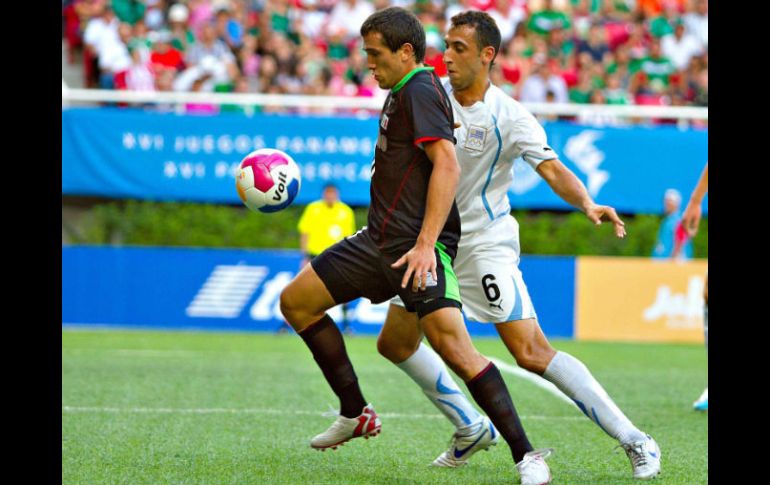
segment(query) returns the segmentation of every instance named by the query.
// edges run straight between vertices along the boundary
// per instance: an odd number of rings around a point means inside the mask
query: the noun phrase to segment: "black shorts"
[[[389,267],[411,248],[405,249],[403,253],[390,255],[381,252],[371,238],[367,229],[365,228],[354,235],[346,238],[330,247],[311,261],[311,265],[324,284],[337,304],[344,303],[360,297],[365,297],[375,304],[387,301],[397,294],[401,297],[408,311],[417,313],[420,318],[440,308],[449,307],[461,308],[461,303],[457,279],[452,268],[452,258],[443,244],[437,243],[435,249],[438,281],[424,290],[412,291],[411,281],[405,289],[400,287],[407,265],[397,269]]]

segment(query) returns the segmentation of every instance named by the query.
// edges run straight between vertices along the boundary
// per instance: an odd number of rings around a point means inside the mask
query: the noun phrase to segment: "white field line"
[[[114,407],[74,406],[63,405],[61,410],[65,413],[87,413],[138,414],[247,414],[292,416],[290,415],[326,416],[328,412],[263,408],[158,408],[128,407],[124,408]],[[379,413],[379,417],[398,419],[446,419],[442,414],[401,413]],[[528,416],[520,416],[521,419],[542,420],[584,420],[582,416],[554,416],[530,415]]]
[[[490,360],[502,371],[525,380],[535,385],[548,392],[559,399],[577,409],[577,405],[552,383],[538,375],[514,365],[509,364],[497,358],[491,357]],[[206,350],[189,350],[175,349],[161,350],[139,349],[106,349],[106,351],[121,354],[152,357],[166,357],[176,355],[187,355],[191,354],[211,352]],[[230,353],[250,353],[250,351],[227,351]],[[266,414],[272,411],[264,411]]]
[[[573,406],[577,409],[577,405],[552,383],[548,381],[536,374],[516,366],[511,365],[495,358],[489,358],[500,370],[521,378],[545,390],[565,402]]]

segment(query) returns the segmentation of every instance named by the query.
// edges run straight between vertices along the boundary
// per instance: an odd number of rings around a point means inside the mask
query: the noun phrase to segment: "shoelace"
[[[456,445],[458,439],[468,438],[474,435],[480,431],[484,427],[484,422],[481,422],[475,430],[470,433],[466,434],[461,434],[457,431],[455,431],[450,439],[447,444],[450,448]]]
[[[630,458],[632,462],[635,467],[643,466],[647,464],[647,458],[646,454],[644,450],[644,442],[631,443],[633,444],[623,445],[621,444],[614,447],[614,449],[623,448],[626,453]]]
[[[515,465],[519,470],[520,472],[524,469],[529,465],[535,462],[539,459],[544,461],[546,458],[552,454],[553,450],[552,448],[546,448],[539,450],[534,450],[533,452],[529,452],[520,462]]]
[[[329,410],[323,413],[322,412],[322,417],[336,417],[340,416],[340,413],[331,405],[327,403],[327,405],[329,408]]]

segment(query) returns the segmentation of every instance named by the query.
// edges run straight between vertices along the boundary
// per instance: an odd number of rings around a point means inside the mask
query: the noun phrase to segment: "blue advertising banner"
[[[318,199],[324,183],[333,182],[340,186],[342,199],[352,205],[369,205],[369,185],[377,125],[377,118],[333,117],[311,117],[272,114],[249,117],[240,114],[188,115],[113,108],[73,108],[62,110],[62,193],[69,195],[97,195],[122,198],[240,203],[233,185],[235,170],[242,157],[257,148],[276,148],[288,152],[301,166],[302,186],[296,202],[302,204]],[[551,146],[584,183],[597,202],[615,206],[620,212],[641,213],[661,213],[664,190],[675,187],[687,198],[707,160],[708,131],[699,129],[681,130],[672,126],[595,128],[564,122],[549,122],[544,125]],[[509,194],[513,208],[556,209],[569,208],[527,164],[516,162],[514,166],[515,178]]]
[[[62,325],[70,325],[252,331],[276,331],[284,324],[279,307],[279,294],[299,270],[301,255],[296,251],[236,250],[178,248],[127,248],[68,246],[62,248]],[[572,338],[574,314],[574,275],[575,259],[570,257],[528,257],[524,256],[521,267],[545,333],[552,337]],[[388,303],[373,305],[364,298],[350,303],[348,319],[353,332],[364,334],[377,334],[385,318]],[[497,335],[494,326],[468,322],[471,335]],[[342,311],[337,307],[329,313],[338,323],[342,322]]]

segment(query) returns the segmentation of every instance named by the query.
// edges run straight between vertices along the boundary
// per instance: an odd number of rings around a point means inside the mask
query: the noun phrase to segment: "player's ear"
[[[403,43],[400,49],[401,51],[401,56],[403,61],[406,61],[411,57],[415,55],[414,49],[411,43]]]
[[[486,46],[481,51],[481,56],[483,64],[487,66],[492,63],[496,53],[494,47],[490,46]]]

